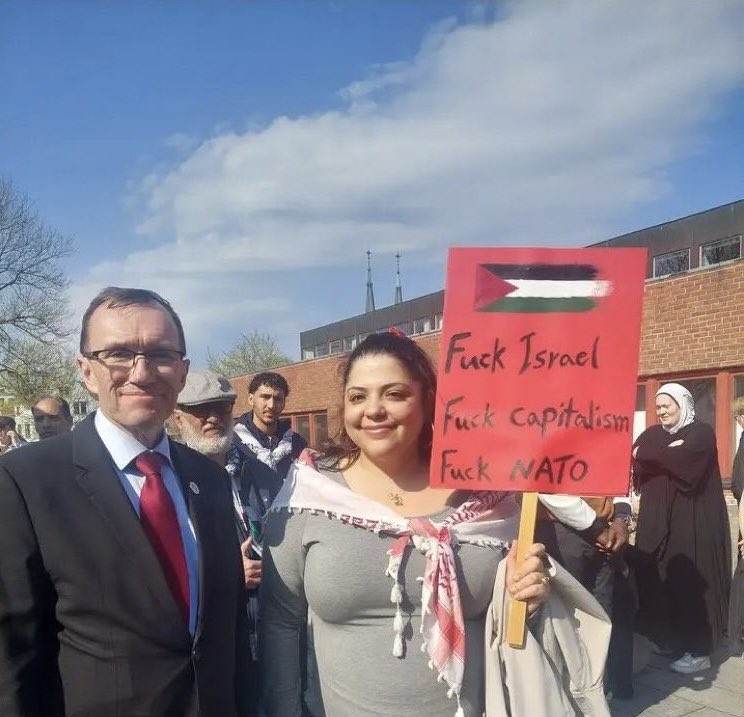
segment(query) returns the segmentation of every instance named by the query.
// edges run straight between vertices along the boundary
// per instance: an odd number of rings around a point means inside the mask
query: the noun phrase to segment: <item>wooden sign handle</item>
[[[516,561],[518,567],[524,560],[526,552],[533,543],[535,530],[538,501],[538,494],[534,492],[522,493],[522,503]],[[524,648],[527,611],[527,606],[526,602],[510,598],[506,636],[509,646],[520,649]]]

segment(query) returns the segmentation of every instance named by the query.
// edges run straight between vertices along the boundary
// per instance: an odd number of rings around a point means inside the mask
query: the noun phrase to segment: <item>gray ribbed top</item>
[[[425,557],[411,545],[407,547],[400,574],[404,585],[405,651],[402,660],[393,656],[395,605],[390,601],[391,581],[385,574],[389,559],[386,552],[396,540],[322,516],[283,510],[271,514],[266,527],[261,606],[261,643],[264,692],[264,712],[267,717],[299,717],[300,679],[299,633],[310,608],[323,701],[327,717],[453,717],[457,704],[446,697],[447,684],[437,683],[435,673],[428,668],[428,656],[421,651],[421,584],[416,578],[424,575]],[[466,665],[461,700],[466,717],[480,717],[483,711],[483,636],[485,615],[502,551],[491,548],[462,544],[455,547],[457,574],[466,627]],[[429,518],[441,522],[451,508]]]

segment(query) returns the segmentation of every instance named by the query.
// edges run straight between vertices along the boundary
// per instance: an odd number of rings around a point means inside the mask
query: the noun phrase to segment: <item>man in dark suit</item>
[[[99,410],[69,432],[3,456],[0,460],[0,714],[4,717],[228,717],[249,714],[252,697],[245,686],[245,619],[242,572],[233,520],[229,480],[214,462],[185,447],[167,440],[162,423],[173,409],[188,372],[182,324],[170,305],[151,291],[109,287],[95,298],[83,317],[78,364],[87,389],[99,400]]]

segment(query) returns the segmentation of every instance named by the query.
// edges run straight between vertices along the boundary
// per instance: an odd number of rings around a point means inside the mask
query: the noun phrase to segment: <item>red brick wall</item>
[[[744,259],[727,266],[696,271],[675,277],[647,283],[645,288],[639,376],[647,376],[670,373],[699,371],[744,365]]]

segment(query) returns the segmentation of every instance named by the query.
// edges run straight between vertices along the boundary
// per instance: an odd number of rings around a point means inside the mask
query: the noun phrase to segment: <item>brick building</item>
[[[738,437],[737,428],[730,411],[733,399],[744,395],[744,264],[742,242],[744,231],[744,200],[595,244],[609,247],[644,246],[650,250],[645,288],[639,373],[634,430],[636,434],[655,421],[654,398],[659,385],[672,380],[682,383],[694,394],[698,418],[711,424],[716,430],[722,474],[728,478]],[[301,333],[300,337],[302,361],[275,370],[287,378],[291,390],[285,411],[298,431],[307,437],[312,445],[318,445],[339,426],[340,372],[344,355],[369,333],[395,326],[411,335],[437,362],[444,292],[440,291]],[[236,415],[247,410],[247,388],[251,375],[231,380],[238,394]]]
[[[673,380],[685,385],[695,397],[697,417],[715,427],[717,437],[721,470],[724,477],[729,477],[738,437],[737,428],[731,414],[731,404],[734,398],[744,396],[744,260],[740,259],[725,265],[701,269],[659,280],[646,281],[644,298],[637,411],[646,413],[644,426],[654,422],[654,395],[660,384]]]

